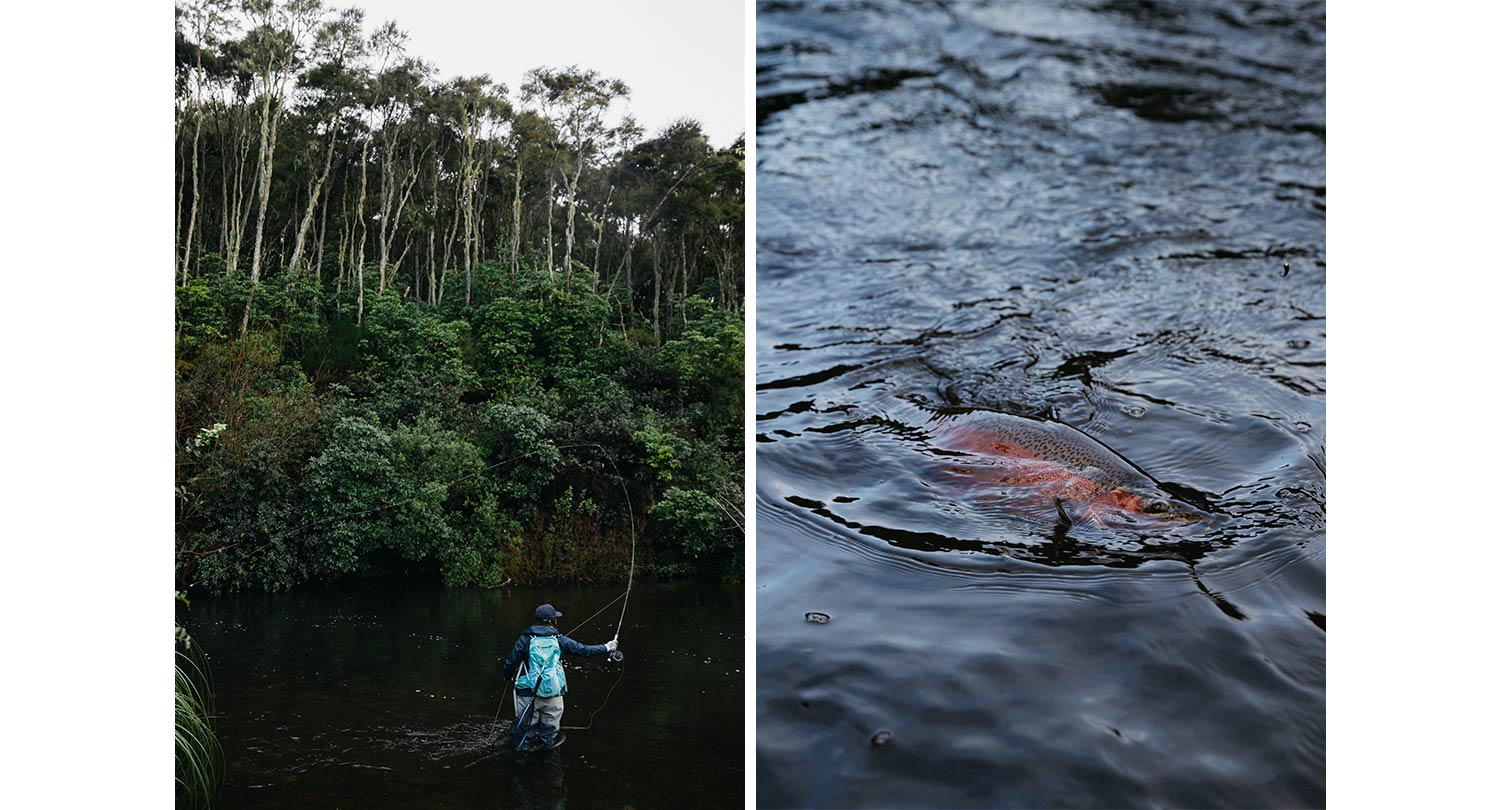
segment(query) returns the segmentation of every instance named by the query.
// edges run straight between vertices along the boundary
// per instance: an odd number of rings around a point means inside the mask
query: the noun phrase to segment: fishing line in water
[[[582,726],[560,726],[560,728],[568,730],[587,730],[591,728],[594,720],[594,717],[607,706],[610,696],[623,677],[623,665],[617,677],[606,694],[604,701],[590,715],[587,723]]]

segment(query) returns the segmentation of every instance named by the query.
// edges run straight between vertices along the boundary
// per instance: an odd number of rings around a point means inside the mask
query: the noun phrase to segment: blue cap
[[[543,621],[560,618],[564,615],[549,603],[537,607],[535,613],[535,619]]]

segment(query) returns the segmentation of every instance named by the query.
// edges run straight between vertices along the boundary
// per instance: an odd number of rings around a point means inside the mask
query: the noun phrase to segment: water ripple
[[[1325,424],[1323,7],[1320,2],[1222,3],[1096,0],[1004,2],[795,1],[758,3],[758,388],[758,754],[761,802],[767,806],[1271,806],[1323,803]],[[1058,528],[1054,514],[1010,493],[967,486],[928,425],[934,411],[971,407],[1066,423],[1104,444],[1210,518],[1172,529]],[[826,626],[806,622],[809,611],[834,616]]]

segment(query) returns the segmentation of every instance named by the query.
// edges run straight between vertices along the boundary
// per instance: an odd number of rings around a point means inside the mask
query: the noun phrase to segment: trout
[[[1166,493],[1159,482],[1108,447],[1079,430],[1064,424],[991,411],[973,410],[937,416],[930,427],[933,444],[950,453],[957,450],[963,467],[949,467],[950,472],[974,478],[988,488],[998,486],[1027,500],[1041,500],[1054,509],[1064,524],[1117,525],[1200,520],[1204,515]]]

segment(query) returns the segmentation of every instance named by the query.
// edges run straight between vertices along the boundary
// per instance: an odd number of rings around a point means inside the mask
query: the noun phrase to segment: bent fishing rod
[[[625,498],[631,534],[631,555],[626,591],[576,626],[586,624],[616,602],[624,600],[612,640],[618,642],[633,585],[637,541],[632,501],[624,478],[607,449],[598,443],[583,442],[551,447],[552,451],[590,447],[600,450],[602,456],[611,466]],[[336,515],[313,521],[269,537],[261,546],[249,552],[246,558],[271,547],[272,543],[289,537],[335,519],[348,520],[413,503],[423,496],[417,495],[405,500],[379,505],[348,515]],[[549,448],[539,447],[532,450],[500,461],[463,476],[444,482],[444,486],[450,486],[473,478],[508,464],[537,454]],[[189,555],[195,559],[229,550],[244,544],[247,540],[203,551],[183,551],[178,554]],[[591,727],[595,715],[604,708],[623,674],[623,666],[620,675],[607,693],[604,701],[594,712],[585,726],[564,726],[570,730],[583,730]],[[623,661],[625,655],[616,648],[609,653],[610,660],[617,663]],[[495,717],[496,726],[504,704],[504,694]],[[190,587],[200,584],[199,580],[190,583]]]
[[[613,459],[606,452],[603,457],[611,465],[625,497],[631,533],[631,556],[626,590],[583,620],[574,624],[574,628],[583,627],[614,604],[623,600],[620,614],[616,624],[613,640],[618,642],[633,585],[636,551],[636,533],[633,514],[633,506],[625,481]],[[519,712],[511,737],[513,750],[518,750],[525,740],[528,733],[527,724],[536,696],[534,692],[525,709]],[[623,677],[624,670],[623,665],[601,704],[590,715],[587,723],[581,726],[560,726],[566,730],[587,730],[591,728],[596,715],[606,707],[613,692]],[[519,667],[516,676],[507,684],[496,712],[492,727],[492,734],[498,730],[499,720],[509,694],[513,694],[514,686],[522,674]],[[624,661],[624,654],[617,648],[608,654],[610,661],[618,663]],[[597,444],[589,443],[581,446],[592,446],[604,451],[603,447]]]

